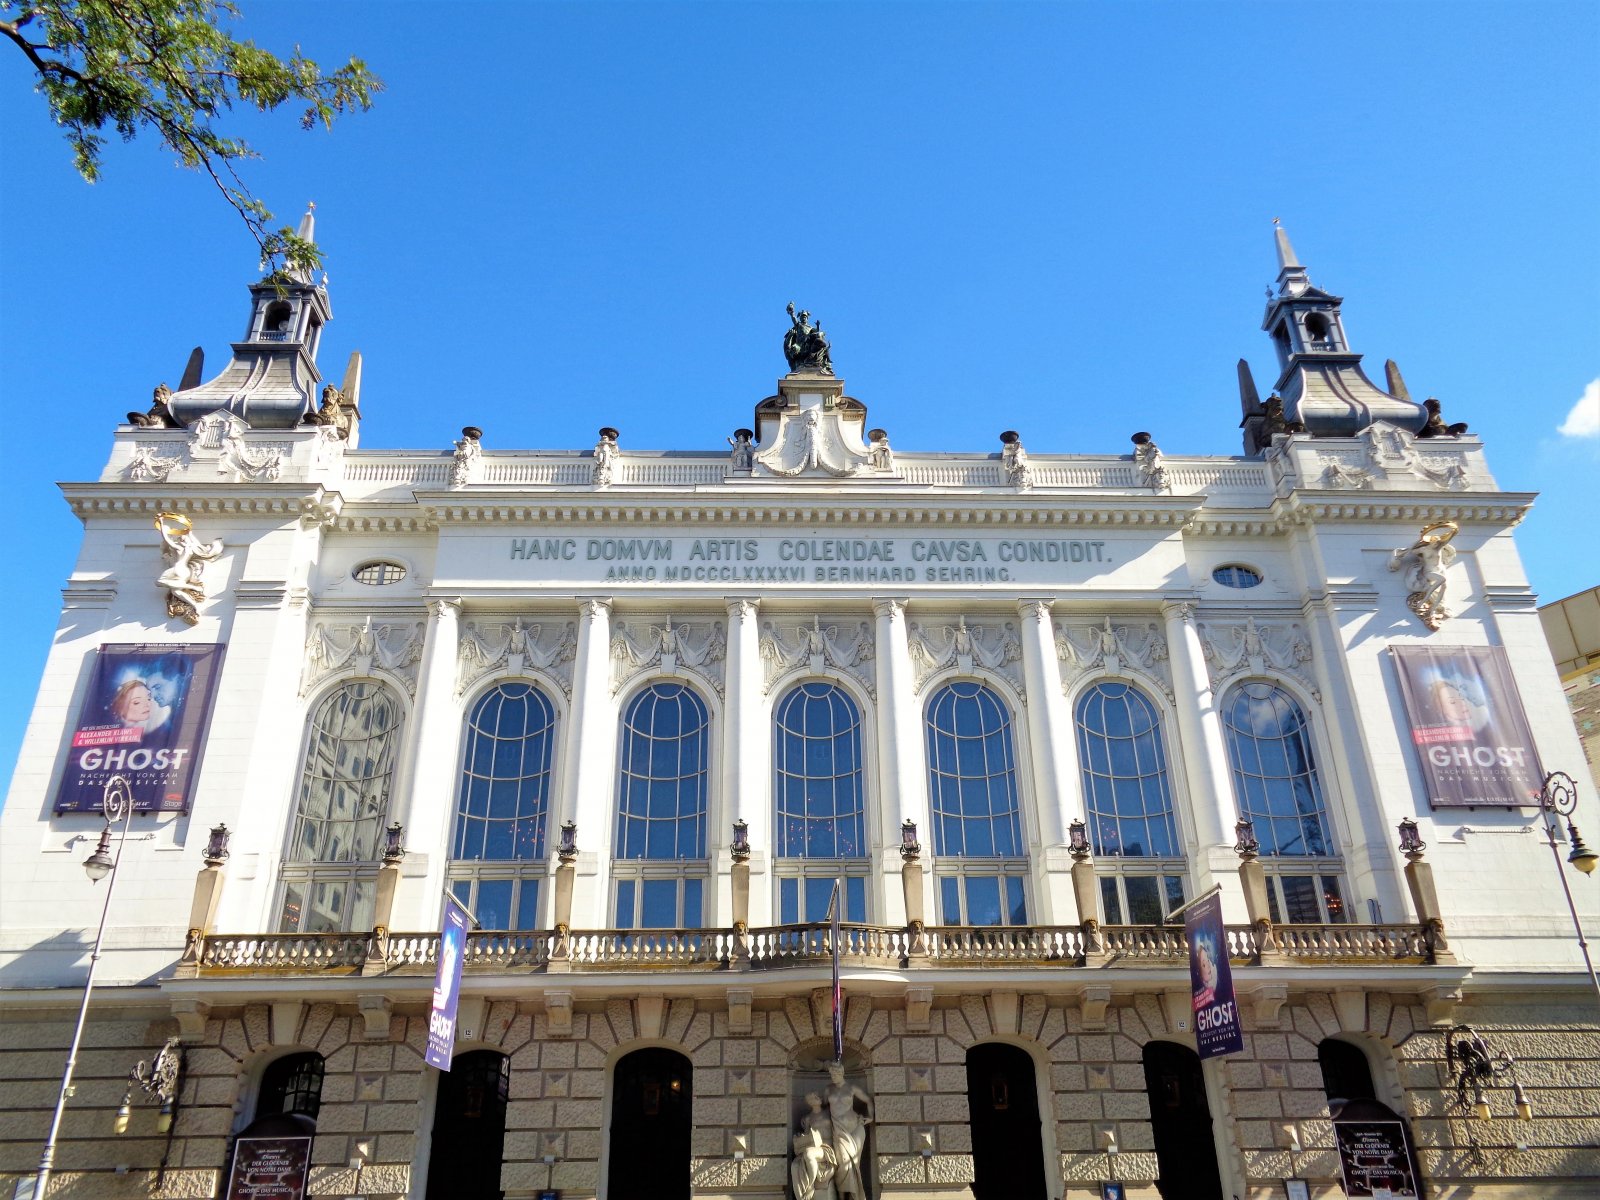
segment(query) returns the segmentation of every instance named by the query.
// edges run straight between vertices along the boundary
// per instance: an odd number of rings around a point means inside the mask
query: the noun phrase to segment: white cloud
[[[1580,438],[1600,437],[1600,377],[1586,385],[1582,395],[1572,408],[1558,431],[1563,437]]]

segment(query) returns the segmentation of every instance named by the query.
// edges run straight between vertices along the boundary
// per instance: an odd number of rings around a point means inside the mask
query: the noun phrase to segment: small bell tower
[[[202,384],[178,391],[168,402],[172,417],[184,426],[220,409],[235,414],[254,429],[293,428],[315,409],[316,386],[322,379],[315,363],[323,328],[333,317],[325,280],[313,284],[309,270],[284,270],[250,283],[251,313],[243,340],[231,344],[232,358],[220,375]],[[314,206],[310,205],[296,232],[303,240],[314,240]]]
[[[1297,257],[1286,232],[1275,220],[1274,231],[1279,268],[1275,292],[1270,289],[1262,327],[1272,339],[1280,371],[1272,392],[1281,400],[1284,420],[1303,425],[1312,436],[1352,436],[1380,419],[1415,433],[1426,423],[1423,407],[1384,391],[1366,377],[1360,366],[1362,356],[1351,351],[1342,322],[1341,298],[1315,286]]]

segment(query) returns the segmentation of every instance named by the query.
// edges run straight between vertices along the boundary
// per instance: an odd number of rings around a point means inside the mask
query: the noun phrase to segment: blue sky
[[[365,355],[363,447],[447,447],[464,423],[484,427],[487,446],[588,448],[601,424],[617,425],[625,448],[715,448],[775,386],[789,299],[814,311],[832,337],[837,370],[901,450],[999,450],[998,431],[1018,428],[1033,452],[1123,453],[1143,428],[1171,455],[1239,453],[1235,360],[1249,358],[1265,391],[1273,355],[1258,322],[1274,263],[1270,221],[1281,216],[1316,284],[1345,297],[1346,330],[1375,379],[1393,356],[1412,387],[1482,434],[1502,488],[1543,493],[1519,540],[1535,588],[1549,601],[1600,582],[1592,525],[1600,433],[1576,407],[1600,373],[1600,73],[1600,4],[1568,4],[455,4],[273,3],[245,2],[241,31],[268,48],[335,62],[359,52],[389,84],[372,112],[308,134],[287,114],[238,122],[265,157],[248,178],[286,221],[315,199],[335,307],[320,366],[336,380],[351,349]],[[102,183],[82,184],[16,53],[0,46],[1,383],[13,416],[5,427],[11,686],[0,692],[0,765],[13,762],[80,536],[53,483],[98,475],[116,423],[203,345],[213,372],[243,329],[257,255],[232,211],[148,140],[108,146]]]

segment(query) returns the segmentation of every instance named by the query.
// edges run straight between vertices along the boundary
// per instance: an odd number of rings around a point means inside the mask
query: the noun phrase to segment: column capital
[[[1047,622],[1052,618],[1054,598],[1048,597],[1020,597],[1017,603],[1018,613],[1024,617],[1042,622]]]
[[[580,617],[586,621],[596,621],[602,619],[608,619],[612,611],[612,599],[608,597],[581,596],[576,598]]]
[[[463,603],[460,597],[453,598],[430,598],[427,602],[427,606],[430,616],[437,620],[459,618]]]
[[[902,615],[909,601],[909,597],[874,597],[871,602],[875,616],[880,619],[887,618],[892,619],[897,616]]]
[[[1185,623],[1193,623],[1197,610],[1197,603],[1192,599],[1163,600],[1162,607],[1163,617],[1169,620],[1175,620]]]
[[[760,605],[760,597],[752,596],[728,596],[726,600],[727,613],[731,621],[742,621],[754,619],[758,613]]]

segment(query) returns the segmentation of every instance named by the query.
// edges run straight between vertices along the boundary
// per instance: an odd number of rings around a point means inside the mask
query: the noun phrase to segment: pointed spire
[[[307,211],[302,217],[297,230],[297,236],[308,241],[314,241],[314,219],[315,201],[308,202]]]
[[[1286,231],[1282,226],[1279,218],[1274,218],[1274,231],[1278,258],[1281,270],[1285,271],[1290,270],[1298,271],[1303,270],[1303,266],[1299,263]]]
[[[1392,359],[1388,359],[1385,364],[1386,378],[1390,394],[1402,400],[1411,401],[1409,390],[1406,386],[1397,363]]]

